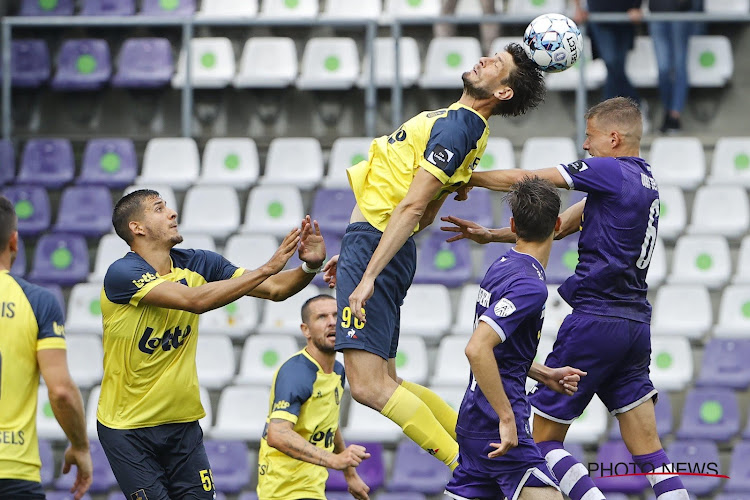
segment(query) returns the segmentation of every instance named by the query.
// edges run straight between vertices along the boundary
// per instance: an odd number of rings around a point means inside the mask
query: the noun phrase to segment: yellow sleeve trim
[[[157,279],[146,284],[141,288],[131,297],[130,301],[130,305],[137,306],[143,297],[151,290],[156,286],[166,281],[161,278],[157,278]]]
[[[243,275],[246,269],[245,268],[239,267],[234,273],[230,279],[233,279],[239,277]]]
[[[288,412],[279,410],[271,412],[269,419],[280,419],[288,421],[294,424],[298,421],[298,416]]]
[[[51,349],[66,349],[66,345],[65,338],[61,337],[48,337],[37,341],[37,351]]]
[[[450,177],[444,172],[440,169],[423,158],[419,159],[419,166],[427,171],[438,179],[444,185],[449,182]]]

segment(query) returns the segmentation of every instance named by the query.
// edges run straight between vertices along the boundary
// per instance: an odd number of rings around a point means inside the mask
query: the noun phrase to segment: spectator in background
[[[488,54],[493,40],[500,36],[500,25],[496,23],[482,23],[480,26],[480,37],[483,53]],[[439,23],[434,25],[433,32],[434,37],[441,37],[456,36],[456,25],[452,24]],[[458,0],[442,0],[441,15],[445,16],[454,15]],[[496,14],[495,5],[495,0],[472,0],[480,2],[483,14],[488,15],[492,15]]]

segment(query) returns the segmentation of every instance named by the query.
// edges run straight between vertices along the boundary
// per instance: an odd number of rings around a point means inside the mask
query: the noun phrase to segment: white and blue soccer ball
[[[583,54],[583,39],[579,29],[573,20],[561,14],[550,13],[541,15],[533,20],[526,29],[522,44],[528,56],[545,72],[560,72],[574,65]]]

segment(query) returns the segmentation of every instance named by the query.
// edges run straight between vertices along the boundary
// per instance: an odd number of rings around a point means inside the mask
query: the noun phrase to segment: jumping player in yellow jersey
[[[198,420],[206,415],[200,400],[196,364],[198,314],[226,305],[245,295],[280,301],[300,291],[310,282],[325,258],[325,248],[317,223],[306,217],[301,227],[291,231],[268,262],[252,272],[235,266],[214,252],[172,248],[183,240],[177,229],[177,215],[154,190],[138,190],[121,198],[114,209],[113,224],[117,234],[129,244],[131,251],[110,266],[105,276],[101,298],[103,321],[104,371],[97,414],[99,437],[119,485],[126,497],[133,500],[214,499],[215,490]],[[303,265],[297,269],[280,272],[297,249]]]
[[[349,181],[357,201],[342,243],[340,257],[329,265],[328,273],[336,273],[339,324],[335,349],[343,351],[353,399],[378,411],[399,425],[412,440],[452,468],[457,465],[458,445],[455,440],[456,412],[431,391],[419,385],[403,381],[396,376],[395,363],[399,337],[400,307],[416,272],[416,251],[412,235],[431,224],[447,195],[460,189],[467,184],[485,149],[489,133],[488,120],[492,115],[518,116],[537,106],[543,99],[545,91],[542,74],[517,43],[494,55],[481,58],[473,68],[463,74],[464,90],[458,101],[443,109],[421,113],[406,122],[391,135],[375,139],[370,148],[368,159],[348,169]]]
[[[18,500],[45,499],[40,480],[40,461],[36,428],[37,395],[40,372],[47,386],[52,410],[71,444],[64,454],[63,472],[67,473],[74,464],[77,468],[77,478],[71,490],[76,500],[82,498],[92,483],[92,464],[81,396],[68,371],[62,310],[53,295],[47,290],[10,275],[9,271],[18,251],[17,220],[13,205],[7,198],[0,196],[0,498]]]
[[[344,367],[336,360],[334,347],[337,318],[335,298],[327,295],[319,295],[308,300],[302,307],[302,331],[307,341],[306,347],[283,363],[274,376],[269,403],[269,415],[260,448],[258,485],[257,489],[259,500],[285,500],[314,499],[325,500],[325,486],[328,475],[327,468],[343,470],[351,494],[358,500],[368,500],[369,488],[358,475],[355,468],[369,456],[364,447],[357,445],[346,446],[338,426],[345,381]]]

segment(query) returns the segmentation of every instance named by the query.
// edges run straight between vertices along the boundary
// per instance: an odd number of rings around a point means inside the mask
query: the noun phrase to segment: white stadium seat
[[[262,233],[282,237],[286,236],[293,228],[299,227],[304,216],[302,198],[299,190],[292,186],[257,186],[250,191],[245,214],[245,223],[240,232],[253,234]]]
[[[658,390],[680,391],[686,388],[693,378],[693,357],[689,340],[684,336],[666,337],[656,336],[651,338],[651,361],[649,370],[651,379]]]
[[[265,166],[265,173],[259,182],[263,185],[297,186],[301,189],[309,189],[319,184],[323,176],[323,160],[321,147],[318,139],[310,137],[301,138],[293,137],[280,137],[272,140],[269,146]]]
[[[470,70],[477,64],[482,56],[480,44],[476,38],[468,37],[444,37],[440,38],[434,38],[430,41],[425,59],[423,74],[418,83],[421,88],[432,89],[448,89],[455,88],[459,89],[463,87],[462,77],[463,73]]]
[[[607,76],[607,70],[603,59],[593,59],[592,44],[590,37],[586,37],[584,41],[585,67],[585,78],[586,88],[590,90],[601,88],[605,81]],[[580,82],[580,60],[572,67],[564,71],[556,73],[545,73],[545,83],[548,90],[563,90],[574,91],[578,86]]]
[[[465,355],[465,350],[469,337],[465,335],[449,335],[442,339],[438,348],[437,356],[435,366],[435,371],[431,379],[431,385],[447,385],[464,387],[468,384],[470,368],[469,362]]]
[[[349,188],[348,177],[346,173],[346,169],[355,164],[368,159],[369,149],[372,142],[372,138],[362,137],[341,137],[334,140],[330,153],[328,165],[328,172],[322,184],[327,188]]]
[[[737,260],[737,268],[733,280],[734,284],[750,284],[750,236],[745,236],[741,242]]]
[[[203,234],[184,232],[186,233],[181,233],[183,237],[183,241],[175,246],[175,248],[194,249],[206,250],[216,252],[216,247],[215,243],[211,235]]]
[[[349,406],[349,410],[347,424],[342,430],[344,438],[347,442],[374,442],[394,443],[400,439],[403,435],[401,428],[395,423],[383,415],[379,412],[352,400]]]
[[[210,396],[208,390],[204,387],[200,387],[200,400],[205,412],[206,412],[206,416],[198,421],[201,428],[204,433],[209,433],[212,426],[213,420],[213,414],[211,401]]]
[[[229,386],[222,391],[215,414],[215,423],[209,434],[212,439],[246,440],[255,443],[260,442],[268,413],[269,390],[265,387],[235,386]]]
[[[381,15],[382,7],[382,0],[359,0],[355,3],[350,0],[326,0],[324,10],[321,16],[322,18],[337,19],[376,19]]]
[[[588,406],[584,411],[581,416],[572,423],[566,435],[566,442],[586,444],[589,445],[597,443],[606,432],[608,421],[608,413],[606,408],[597,396],[594,396]]]
[[[657,137],[652,144],[649,156],[648,162],[652,169],[652,173],[659,186],[676,186],[686,189],[694,189],[702,183],[706,174],[706,167],[703,147],[699,139],[694,137]]]
[[[274,374],[281,364],[299,350],[296,338],[291,335],[274,335],[255,335],[250,337],[245,341],[240,362],[240,371],[234,382],[238,384],[271,385]]]
[[[565,137],[529,137],[524,143],[521,158],[521,168],[525,170],[532,170],[555,167],[560,164],[568,164],[577,160],[578,156],[575,144],[572,139]]]
[[[451,333],[455,335],[463,335],[468,337],[473,333],[474,329],[475,310],[476,306],[479,288],[478,284],[465,284],[461,289],[455,321],[451,328]]]
[[[218,184],[231,186],[237,189],[246,189],[257,181],[259,174],[259,163],[257,147],[255,141],[249,138],[232,138],[216,137],[208,140],[203,152],[201,173],[198,183],[206,185]]]
[[[103,374],[103,352],[101,335],[89,334],[91,335],[71,335],[66,337],[66,345],[68,365],[71,375],[74,381],[80,388],[85,389],[100,384]]]
[[[458,412],[459,410],[468,385],[469,378],[467,373],[464,385],[462,386],[449,385],[445,386],[441,385],[439,386],[430,386],[429,388],[448,404],[452,409]]]
[[[264,235],[242,234],[240,235],[234,235],[227,240],[224,253],[225,258],[236,265],[251,270],[256,269],[269,260],[279,246],[275,237],[267,234]]]
[[[240,225],[240,207],[237,192],[232,186],[208,186],[198,185],[192,187],[187,191],[183,205],[181,231],[206,234],[221,239],[225,238],[237,230]]]
[[[545,0],[541,1],[537,0],[508,0],[508,14],[519,14],[535,16],[552,12],[564,14],[566,10],[566,5],[565,0]]]
[[[572,312],[572,308],[559,295],[557,285],[547,285],[548,295],[546,303],[544,321],[541,334],[555,338],[559,328],[565,318]]]
[[[480,2],[473,0],[458,0],[455,11],[455,15],[458,17],[471,17],[484,15]],[[504,0],[495,0],[494,5],[496,13],[502,13],[504,10]]]
[[[302,58],[300,74],[295,85],[302,90],[344,90],[352,88],[360,72],[358,50],[355,42],[352,38],[338,37],[310,38],[305,47]]]
[[[688,53],[688,79],[691,87],[724,87],[732,77],[734,64],[731,41],[724,35],[710,35],[708,36],[693,36],[689,38]]]
[[[39,384],[38,393],[36,417],[38,438],[52,440],[65,440],[66,436],[56,419],[53,412],[49,401],[48,390],[46,386]]]
[[[395,80],[395,40],[391,37],[380,37],[375,40],[374,48],[375,56],[375,75],[374,82],[377,87],[391,87]],[[403,87],[412,87],[417,81],[421,73],[421,59],[417,42],[413,37],[402,37],[399,42],[399,78]],[[370,56],[366,53],[363,60],[361,76],[357,79],[357,87],[364,88],[370,83]]]
[[[732,338],[750,338],[750,286],[744,285],[732,285],[726,287],[723,292],[720,305],[718,323],[714,331],[715,337]]]
[[[242,297],[236,301],[219,308],[212,310],[200,315],[200,333],[204,335],[227,335],[232,338],[237,339],[243,339],[249,335],[257,325],[259,320],[259,299],[252,297]]]
[[[658,68],[652,39],[648,36],[636,36],[633,49],[629,51],[626,57],[625,73],[628,79],[634,87],[645,88],[654,88],[658,86]]]
[[[428,359],[424,339],[416,336],[400,336],[399,341],[397,354],[395,361],[398,376],[406,380],[420,384],[425,384],[428,374]]]
[[[187,189],[198,177],[200,166],[200,162],[197,144],[193,138],[152,138],[147,144],[144,154],[141,174],[135,182],[140,185],[166,185],[178,189]],[[171,205],[171,208],[177,209],[176,205]]]
[[[103,332],[101,306],[101,294],[103,286],[103,282],[97,282],[93,283],[79,283],[73,286],[69,298],[67,306],[66,330],[67,336],[72,337],[81,334],[94,334],[101,336]]]
[[[725,238],[718,236],[698,236],[686,235],[677,240],[674,251],[672,262],[672,270],[669,280],[669,284],[701,284],[709,288],[714,289],[721,287],[728,281],[731,273],[731,260],[729,246]]]
[[[509,139],[501,137],[489,137],[486,148],[475,171],[483,171],[512,169],[515,168],[515,157],[512,144]]]
[[[401,318],[400,335],[416,335],[433,339],[438,339],[447,332],[451,324],[451,304],[448,290],[444,285],[426,284],[415,284],[410,287],[401,309]]]
[[[685,200],[682,189],[676,186],[663,186],[659,185],[660,210],[658,232],[659,237],[669,241],[676,239],[685,229],[687,222],[687,214]]]
[[[94,270],[89,276],[89,281],[101,285],[109,267],[114,261],[124,256],[130,251],[129,245],[116,234],[111,233],[102,236],[99,241],[97,247]]]
[[[249,17],[255,17],[258,12],[258,0],[202,0],[201,8],[197,13],[197,17],[206,18],[226,18]]]
[[[197,371],[200,385],[213,390],[220,389],[229,384],[232,380],[235,374],[235,362],[231,339],[227,336],[220,335],[210,336],[199,335],[198,339],[196,359]]]
[[[254,37],[246,40],[239,65],[239,70],[233,81],[234,88],[284,88],[293,84],[297,77],[298,71],[297,50],[293,39],[286,37]]]
[[[192,38],[191,43],[191,80],[195,88],[209,88],[213,89],[224,88],[230,84],[235,74],[235,58],[231,42],[227,37],[211,37],[209,38]],[[172,79],[172,86],[178,88],[184,87],[186,77],[185,50],[180,53],[176,72]]]
[[[747,232],[750,221],[750,211],[747,194],[744,188],[737,186],[703,186],[697,190],[693,203],[693,208],[690,226],[688,228],[689,234],[709,234],[720,235],[730,238],[739,238]]]
[[[703,7],[705,12],[716,13],[728,13],[747,14],[750,9],[750,0],[704,0]]]
[[[312,285],[308,286],[296,294],[281,302],[264,301],[264,309],[262,321],[257,330],[261,334],[277,334],[300,335],[300,327],[301,319],[299,315],[302,306],[306,300],[319,294],[318,288]]]
[[[667,277],[667,254],[663,240],[657,236],[656,242],[651,259],[646,280],[648,286],[651,288],[657,287],[663,283]]]
[[[292,2],[283,0],[263,0],[261,8],[261,17],[269,19],[313,19],[318,15],[319,9],[319,4],[318,0],[297,0]]]
[[[86,427],[89,438],[96,439],[98,438],[97,425],[97,416],[98,402],[100,397],[101,387],[97,386],[92,388],[85,403],[84,412],[85,410]]]
[[[156,191],[164,201],[167,207],[180,212],[180,208],[172,186],[159,183],[154,183],[148,180],[144,183],[128,186],[123,192],[123,196],[137,190],[144,189],[148,189]],[[157,161],[156,157],[153,161]],[[178,223],[179,221],[179,214],[178,216]]]
[[[418,2],[411,0],[385,0],[385,7],[384,12],[386,18],[391,17],[403,18],[414,17],[422,18],[427,17],[434,17],[440,15],[440,0],[423,0]]]
[[[740,185],[746,187],[750,187],[750,137],[720,137],[717,141],[714,151],[711,172],[708,182],[714,184]]]
[[[712,309],[710,297],[708,291],[704,286],[696,285],[664,285],[658,289],[653,306],[652,327],[653,335],[683,336],[693,339],[699,339],[708,331],[712,323]]]

